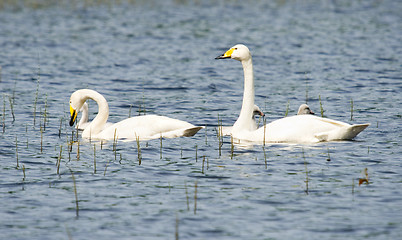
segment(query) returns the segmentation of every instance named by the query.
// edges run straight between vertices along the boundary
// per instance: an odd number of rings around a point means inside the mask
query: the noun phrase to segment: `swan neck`
[[[108,119],[109,113],[109,109],[108,104],[105,98],[100,94],[94,91],[90,91],[86,94],[85,99],[91,99],[95,101],[98,105],[98,113],[91,123],[90,124],[83,132],[83,136],[89,136],[97,134],[102,130]]]
[[[244,89],[242,106],[240,114],[238,119],[235,124],[236,128],[244,130],[251,130],[250,128],[252,125],[253,117],[252,119],[253,114],[254,98],[254,89],[253,68],[252,61],[251,57],[247,60],[245,60],[241,62],[243,67],[244,75]]]

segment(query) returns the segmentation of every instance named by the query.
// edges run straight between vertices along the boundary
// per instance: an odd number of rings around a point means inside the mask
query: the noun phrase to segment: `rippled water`
[[[402,237],[401,95],[402,87],[402,5],[396,1],[241,1],[137,1],[125,3],[84,4],[89,2],[64,2],[59,6],[43,1],[45,5],[25,4],[21,0],[18,4],[5,4],[0,11],[1,120],[0,151],[0,230],[3,239],[175,239],[267,239],[397,239]],[[232,125],[238,116],[243,90],[241,65],[234,60],[218,61],[213,59],[236,43],[245,43],[252,50],[256,87],[256,102],[266,114],[268,121],[284,116],[287,104],[292,115],[306,99],[315,112],[320,113],[320,100],[326,117],[354,123],[372,123],[354,141],[336,142],[308,145],[272,144],[264,148],[258,145],[247,148],[231,147],[230,138],[224,138],[221,149],[215,130],[219,118],[224,125]],[[72,92],[81,88],[91,88],[103,94],[109,102],[112,123],[138,114],[138,110],[168,116],[208,127],[191,138],[163,139],[140,143],[141,158],[139,163],[136,142],[107,143],[101,147],[98,143],[80,140],[69,147],[73,130],[68,124],[68,100]],[[96,103],[90,102],[91,118],[96,114]],[[368,183],[359,184],[367,167]],[[57,167],[58,158],[61,162],[58,175]],[[353,102],[353,114],[351,122],[351,102]],[[76,183],[77,203],[74,189]]]

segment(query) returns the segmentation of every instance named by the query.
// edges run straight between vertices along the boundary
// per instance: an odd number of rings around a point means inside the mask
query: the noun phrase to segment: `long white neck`
[[[77,123],[77,128],[88,122],[88,104],[86,103],[85,102],[81,109],[81,118],[78,124]]]
[[[233,127],[235,129],[238,131],[245,130],[252,131],[251,126],[253,126],[252,122],[253,120],[251,116],[253,116],[254,98],[254,87],[253,70],[252,59],[251,56],[248,60],[244,60],[241,62],[243,67],[244,75],[244,90],[242,106],[240,114],[238,118]]]
[[[100,94],[94,91],[90,90],[86,90],[84,96],[84,101],[88,100],[86,99],[91,99],[97,102],[98,106],[98,113],[96,116],[87,128],[86,127],[81,136],[86,137],[90,137],[95,135],[101,132],[105,125],[107,121],[109,114],[109,109],[108,104],[105,98]]]

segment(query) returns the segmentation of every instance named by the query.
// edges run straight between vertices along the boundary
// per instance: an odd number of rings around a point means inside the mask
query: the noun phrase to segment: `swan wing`
[[[275,142],[282,142],[311,143],[323,141],[340,140],[349,140],[355,137],[359,133],[365,129],[370,124],[359,124],[353,125],[335,120],[319,117],[312,115],[297,115],[294,116],[278,119],[260,128],[251,135],[251,138],[260,141]]]
[[[192,136],[202,128],[198,128],[196,132],[193,133],[194,129],[192,131],[187,129],[197,128],[197,127],[187,122],[163,116],[153,115],[146,115],[144,116],[139,116],[126,119],[110,126],[103,130],[99,135],[100,138],[105,139],[114,139],[116,134],[117,139],[136,139],[137,137],[143,140],[150,139],[159,138],[160,136],[165,137]]]

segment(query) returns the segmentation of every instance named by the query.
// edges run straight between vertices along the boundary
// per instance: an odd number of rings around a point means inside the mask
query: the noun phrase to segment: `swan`
[[[310,108],[307,104],[301,104],[298,110],[298,111],[297,115],[310,114],[314,115],[315,114]]]
[[[252,118],[251,125],[251,129],[255,129],[254,130],[258,129],[258,126],[255,120],[255,116],[257,116],[264,117],[265,115],[256,104],[255,106],[254,104],[253,111],[251,118]],[[222,126],[221,130],[220,135],[225,136],[230,135],[233,127],[231,126]]]
[[[346,140],[350,140],[371,124],[360,124],[350,125],[350,124],[309,114],[292,116],[278,119],[261,127],[256,130],[252,129],[252,125],[250,115],[252,114],[254,103],[254,83],[252,58],[249,50],[245,45],[237,44],[215,59],[226,59],[230,58],[240,61],[243,67],[244,75],[244,89],[242,107],[238,118],[233,126],[231,134],[233,138],[239,141],[254,142],[271,142],[294,143],[314,143],[323,141]]]
[[[81,114],[81,118],[79,122],[76,125],[76,129],[80,130],[84,130],[90,123],[89,121],[88,123],[88,114],[89,110],[88,105],[85,101],[84,103],[80,110]],[[104,127],[104,128],[108,127],[112,125],[112,123],[108,122],[107,122]]]
[[[163,116],[151,115],[147,115],[128,118],[105,128],[106,123],[109,115],[109,108],[106,99],[99,93],[93,90],[87,89],[80,89],[71,94],[70,101],[70,111],[71,117],[70,122],[70,126],[74,125],[77,115],[77,110],[81,109],[87,99],[91,99],[97,102],[98,106],[98,114],[88,126],[82,131],[82,137],[86,138],[102,140],[125,139],[130,140],[148,140],[162,137],[167,138],[171,138],[183,136],[189,137],[195,135],[198,131],[204,127],[195,126],[187,122]]]

